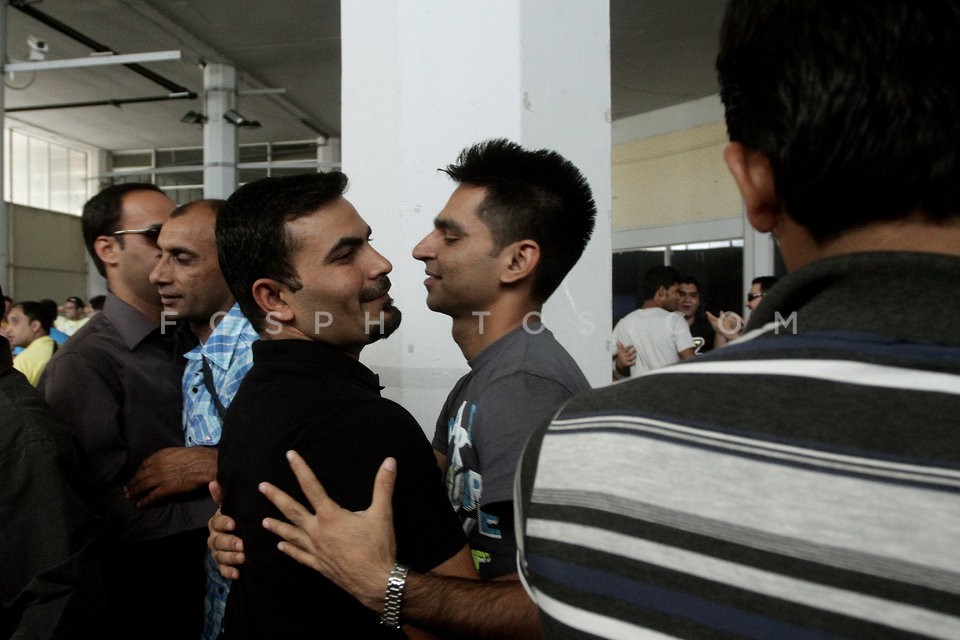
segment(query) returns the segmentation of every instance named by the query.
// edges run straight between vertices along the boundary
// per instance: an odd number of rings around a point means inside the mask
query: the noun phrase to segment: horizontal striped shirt
[[[873,254],[823,259],[785,278],[766,296],[742,339],[709,355],[577,397],[528,443],[517,478],[521,576],[540,608],[546,637],[659,638],[960,638],[960,343],[951,314],[960,307],[960,259],[929,254]],[[938,291],[936,307],[924,292]]]

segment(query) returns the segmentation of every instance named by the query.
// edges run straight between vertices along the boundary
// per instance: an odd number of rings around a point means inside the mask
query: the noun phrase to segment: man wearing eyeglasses
[[[185,349],[173,328],[161,325],[161,299],[148,277],[161,255],[155,241],[176,204],[153,184],[135,183],[109,186],[84,205],[82,224],[85,244],[99,272],[106,277],[109,291],[103,311],[79,330],[46,368],[39,387],[56,414],[78,435],[85,452],[93,478],[100,515],[104,518],[106,539],[104,580],[112,610],[108,637],[171,638],[199,637],[202,628],[204,577],[205,524],[215,508],[205,490],[177,493],[145,507],[123,490],[143,461],[159,450],[174,447],[183,448],[176,471],[181,477],[190,475],[201,452],[185,448],[180,414],[182,403],[180,387]]]
[[[745,325],[744,319],[734,312],[726,311],[717,316],[707,312],[707,317],[714,331],[714,347],[720,347],[726,345],[740,337]],[[752,280],[751,287],[746,296],[745,307],[752,313],[759,305],[766,293],[778,282],[778,278],[774,276],[760,276]]]
[[[753,279],[750,289],[746,297],[746,307],[752,312],[756,309],[769,289],[773,287],[777,282],[778,278],[774,276],[762,276]]]

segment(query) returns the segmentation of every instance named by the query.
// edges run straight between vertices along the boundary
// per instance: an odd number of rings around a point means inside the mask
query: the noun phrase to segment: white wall
[[[468,367],[450,335],[450,319],[426,309],[423,265],[410,257],[413,246],[432,228],[432,222],[455,186],[438,168],[454,161],[461,148],[490,137],[508,137],[527,147],[556,149],[584,171],[593,188],[600,212],[595,236],[584,258],[546,307],[545,320],[593,380],[605,380],[609,370],[605,328],[585,333],[577,320],[581,313],[596,313],[595,327],[610,326],[609,19],[607,2],[585,3],[578,0],[522,0],[484,1],[412,0],[402,3],[354,0],[342,4],[343,166],[353,185],[347,195],[373,228],[374,245],[393,262],[394,297],[405,316],[396,336],[364,350],[363,361],[380,374],[388,396],[402,403],[430,434],[447,392]]]

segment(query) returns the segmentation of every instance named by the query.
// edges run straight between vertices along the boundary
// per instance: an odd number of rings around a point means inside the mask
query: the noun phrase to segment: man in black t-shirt
[[[714,330],[706,316],[700,310],[701,300],[699,280],[692,276],[685,276],[677,287],[680,298],[678,310],[682,313],[687,322],[694,341],[694,350],[697,355],[703,354],[713,349],[714,343]]]
[[[217,476],[223,488],[223,510],[235,518],[248,560],[242,573],[234,583],[227,602],[223,628],[226,638],[295,638],[322,635],[339,638],[403,637],[395,618],[377,615],[319,573],[301,565],[277,549],[277,536],[261,527],[264,518],[281,515],[257,490],[264,481],[304,500],[284,454],[295,449],[317,473],[334,500],[354,510],[366,507],[377,471],[385,457],[393,457],[405,471],[394,496],[398,561],[416,571],[477,578],[463,534],[445,495],[430,446],[413,417],[396,403],[381,397],[377,376],[357,360],[364,346],[388,335],[400,325],[400,313],[389,296],[391,263],[370,246],[370,228],[342,195],[348,179],[339,172],[262,179],[246,185],[231,196],[217,218],[217,243],[222,272],[242,310],[262,337],[253,347],[254,362],[225,416]],[[406,625],[402,630],[413,638],[419,631]]]

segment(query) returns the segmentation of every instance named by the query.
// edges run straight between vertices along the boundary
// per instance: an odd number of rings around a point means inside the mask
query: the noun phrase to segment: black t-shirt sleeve
[[[322,437],[307,437],[298,447],[298,451],[310,464],[330,496],[344,508],[355,511],[369,508],[374,479],[382,461],[389,455],[397,460],[397,480],[393,497],[393,508],[398,560],[421,572],[427,571],[446,561],[467,543],[458,520],[443,489],[442,478],[430,445],[415,419],[399,405],[386,399],[347,405],[334,419],[343,427],[332,432],[325,430]],[[323,468],[316,468],[310,460],[325,461]]]

